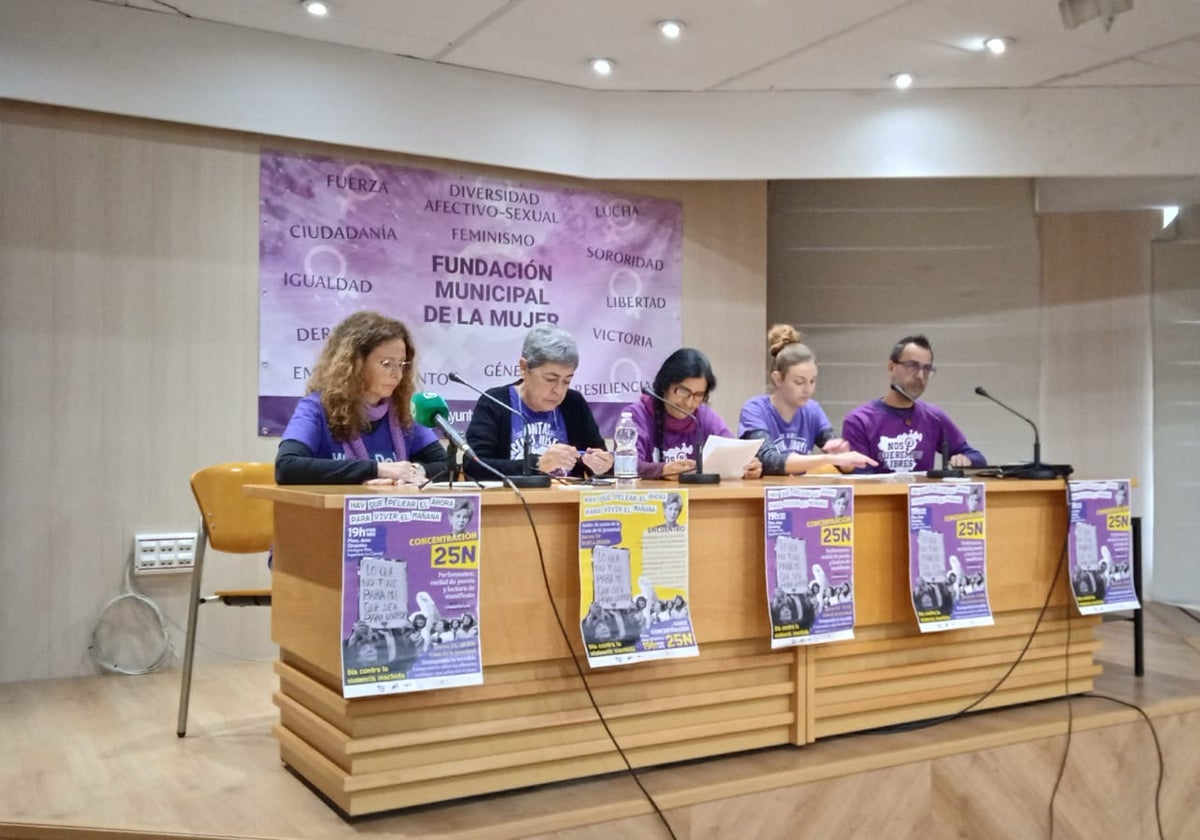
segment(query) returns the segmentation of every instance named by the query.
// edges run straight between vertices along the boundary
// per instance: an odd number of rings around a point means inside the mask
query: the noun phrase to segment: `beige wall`
[[[202,465],[227,460],[272,459],[277,440],[256,436],[258,152],[260,145],[494,174],[501,170],[12,103],[0,102],[0,431],[6,478],[0,528],[0,681],[81,674],[92,670],[86,649],[102,606],[119,591],[135,530],[192,528],[197,518],[186,477]],[[650,194],[679,200],[684,212],[684,340],[711,351],[723,378],[716,407],[728,415],[753,391],[757,372],[757,334],[765,314],[766,186],[761,183],[585,182],[590,188]],[[272,656],[266,610],[213,610],[202,621],[201,640],[219,650],[256,658]],[[187,576],[138,577],[138,583],[176,623],[185,620]],[[210,582],[255,585],[269,580],[262,557],[245,563],[210,553]],[[585,184],[578,180],[520,173],[541,183]]]

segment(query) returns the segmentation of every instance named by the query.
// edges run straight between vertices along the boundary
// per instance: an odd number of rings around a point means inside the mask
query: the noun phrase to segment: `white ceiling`
[[[1072,86],[1200,86],[1200,0],[1134,0],[1134,8],[1117,16],[1108,29],[1099,18],[1068,31],[1062,23],[1057,0],[328,0],[332,15],[318,20],[304,12],[298,0],[93,0],[153,12],[281,33],[443,64],[585,88],[632,91],[759,91],[866,90],[887,87],[892,73],[914,72],[919,88],[1038,88]],[[656,20],[678,18],[688,25],[681,40],[665,43],[655,27]],[[1000,58],[982,50],[982,39],[993,35],[1014,38],[1012,49]],[[614,59],[618,68],[610,78],[596,77],[586,63],[597,55]]]

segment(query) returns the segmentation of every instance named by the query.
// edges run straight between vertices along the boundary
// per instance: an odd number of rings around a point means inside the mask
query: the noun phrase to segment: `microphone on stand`
[[[1058,465],[1042,464],[1040,457],[1040,438],[1037,425],[1029,418],[992,396],[982,386],[978,386],[974,389],[976,394],[993,402],[1030,424],[1034,432],[1033,459],[1032,463],[1000,467],[1000,475],[1031,479],[1050,479],[1069,476],[1074,470],[1070,465]]]
[[[694,472],[679,473],[678,479],[681,484],[714,484],[720,482],[720,473],[703,473],[703,466],[702,443],[696,443],[696,468]],[[682,412],[693,422],[698,432],[700,428],[700,423],[693,413],[671,403],[648,387],[643,386],[641,390],[643,394],[651,397],[669,408]]]
[[[433,392],[420,392],[414,394],[410,403],[414,419],[420,425],[430,428],[441,429],[450,444],[450,463],[454,463],[454,450],[459,449],[467,456],[478,459],[474,452],[462,436],[448,421],[449,409],[445,399]]]
[[[950,457],[948,441],[944,428],[941,428],[941,445],[939,450],[942,468],[927,470],[926,477],[938,479],[965,477],[961,469],[950,466],[949,461]],[[917,400],[911,396],[900,386],[893,381],[890,385],[891,389],[915,405]]]
[[[523,446],[522,475],[510,477],[514,486],[521,487],[549,487],[551,483],[551,477],[545,474],[533,472],[531,468],[531,450],[528,424],[524,415],[505,402],[469,383],[456,372],[451,371],[447,374],[447,378],[456,383],[468,388],[520,418],[522,422],[523,436]]]

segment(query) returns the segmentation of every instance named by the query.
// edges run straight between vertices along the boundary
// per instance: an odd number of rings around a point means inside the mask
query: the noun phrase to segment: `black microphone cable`
[[[627,772],[651,806],[672,840],[678,839],[661,808],[646,788],[611,729],[594,696],[592,689],[571,643],[571,638],[559,612],[549,579],[543,549],[531,509],[521,490],[508,477],[481,459],[476,458],[477,463],[500,478],[514,492],[521,503],[535,541],[544,588],[561,635],[592,707],[601,723],[607,736],[625,765]]]

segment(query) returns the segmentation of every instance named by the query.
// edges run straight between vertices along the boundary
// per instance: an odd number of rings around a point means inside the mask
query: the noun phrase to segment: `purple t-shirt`
[[[655,412],[656,400],[644,394],[639,400],[627,407],[638,430],[638,475],[643,478],[661,478],[663,463],[678,460],[694,460],[710,435],[730,437],[730,431],[716,412],[703,402],[694,413],[699,426],[689,418],[676,418],[671,416],[664,406],[664,420],[661,447],[656,443]]]
[[[763,394],[752,398],[745,403],[739,417],[739,437],[745,437],[750,431],[766,431],[770,435],[768,439],[777,451],[785,456],[791,453],[806,455],[813,451],[817,439],[824,433],[825,437],[832,437],[832,425],[817,402],[810,399],[798,409],[790,422],[785,422],[771,401],[770,395]]]
[[[950,455],[965,454],[974,466],[987,464],[983,454],[969,446],[964,435],[942,409],[920,400],[912,408],[902,409],[889,406],[880,398],[853,409],[843,420],[843,437],[854,451],[870,456],[879,463],[879,467],[866,469],[861,472],[918,472],[933,469],[945,435]]]
[[[340,460],[346,457],[341,443],[335,440],[331,434],[319,394],[315,392],[307,395],[299,402],[282,436],[284,440],[294,440],[304,444],[311,450],[313,457]],[[399,460],[392,439],[389,424],[385,419],[372,431],[362,435],[361,439],[369,455],[377,462],[387,462]],[[432,430],[414,423],[409,428],[403,429],[403,437],[409,458],[437,440]]]
[[[527,429],[529,435],[531,454],[541,456],[552,444],[569,441],[563,415],[559,407],[545,412],[534,411],[524,404],[515,385],[509,387],[509,404],[520,416],[516,414],[511,415],[510,459],[517,460],[524,458],[524,437]]]

